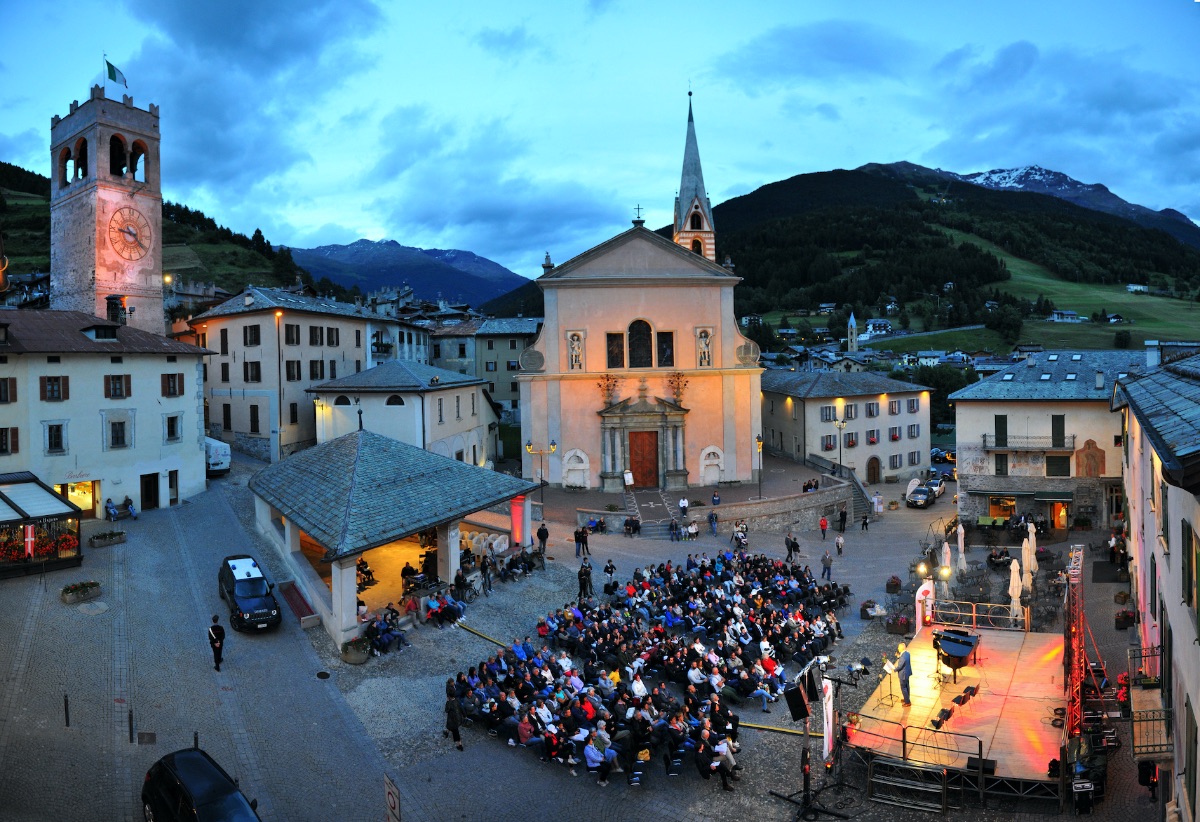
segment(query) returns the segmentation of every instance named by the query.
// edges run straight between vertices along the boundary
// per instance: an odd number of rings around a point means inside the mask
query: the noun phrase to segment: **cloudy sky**
[[[651,227],[669,223],[678,186],[690,85],[706,182],[714,204],[794,174],[902,160],[964,172],[1037,164],[1107,186],[1125,199],[1158,209],[1171,206],[1200,221],[1200,0],[1091,0],[972,2],[661,2],[633,0],[540,3],[278,0],[74,0],[68,3],[0,3],[0,159],[49,174],[49,120],[102,79],[103,54],[125,73],[136,105],[160,105],[164,194],[248,235],[258,226],[272,242],[298,247],[386,237],[411,246],[470,249],[527,276],[537,276],[546,250],[558,263],[625,229],[640,203]]]

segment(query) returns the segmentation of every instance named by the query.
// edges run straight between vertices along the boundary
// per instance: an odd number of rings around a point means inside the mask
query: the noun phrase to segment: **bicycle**
[[[474,603],[482,591],[480,578],[476,577],[462,592],[462,600],[468,604]]]

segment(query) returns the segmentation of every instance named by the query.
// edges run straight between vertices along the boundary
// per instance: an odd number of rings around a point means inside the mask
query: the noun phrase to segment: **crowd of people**
[[[583,767],[605,786],[611,773],[627,773],[637,785],[645,763],[662,756],[669,767],[689,758],[704,777],[719,776],[726,791],[738,780],[739,718],[729,706],[754,705],[767,714],[788,683],[788,667],[796,672],[842,637],[836,611],[846,605],[849,589],[814,577],[810,568],[729,547],[711,557],[707,553],[689,554],[683,565],[669,563],[636,568],[622,584],[611,560],[605,565],[605,596],[597,598],[581,585],[582,597],[540,618],[533,633],[447,681],[446,732],[461,749],[460,726],[466,722],[478,723],[511,746],[532,749],[542,761],[560,763],[576,776]]]

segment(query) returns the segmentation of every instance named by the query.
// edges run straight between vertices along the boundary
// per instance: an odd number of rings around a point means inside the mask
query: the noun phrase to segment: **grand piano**
[[[974,655],[971,664],[977,664],[977,653],[981,637],[977,635],[972,635],[964,630],[947,628],[933,631],[933,647],[937,653],[939,666],[944,665],[952,671],[955,685],[957,681],[957,670],[967,664],[969,659]]]

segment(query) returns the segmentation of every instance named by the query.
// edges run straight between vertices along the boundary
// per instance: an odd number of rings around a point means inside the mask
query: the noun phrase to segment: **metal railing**
[[[1030,608],[1025,605],[1018,605],[1015,616],[1012,606],[999,603],[976,603],[963,601],[935,600],[932,615],[933,622],[960,627],[1028,632],[1030,628]]]
[[[1066,435],[1062,437],[1044,436],[1010,436],[998,438],[995,434],[983,434],[983,450],[1034,451],[1075,451],[1075,435]]]

